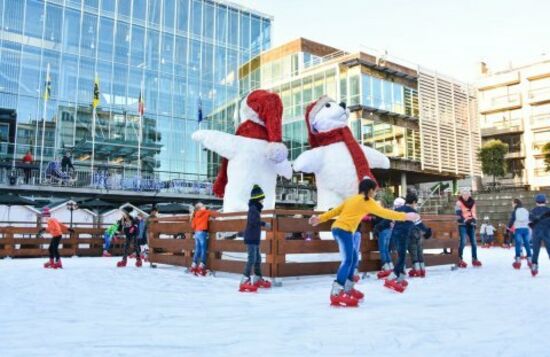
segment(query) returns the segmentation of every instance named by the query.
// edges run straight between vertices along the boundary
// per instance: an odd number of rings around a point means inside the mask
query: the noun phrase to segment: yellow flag
[[[48,78],[46,80],[45,85],[44,92],[43,96],[44,100],[48,101],[51,94],[51,79],[48,74]]]
[[[96,77],[95,79],[93,93],[93,101],[92,105],[94,109],[95,108],[100,104],[100,94],[99,83],[99,79]]]

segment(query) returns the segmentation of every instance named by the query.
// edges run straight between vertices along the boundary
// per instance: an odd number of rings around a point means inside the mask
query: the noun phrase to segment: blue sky
[[[478,76],[478,63],[483,60],[494,70],[506,68],[509,64],[520,64],[541,58],[541,54],[550,55],[550,1],[540,0],[337,0],[232,0],[232,2],[256,9],[274,16],[273,40],[276,45],[298,37],[304,37],[349,51],[359,50],[361,46],[381,50],[387,50],[389,54],[438,71],[464,81],[474,81]]]

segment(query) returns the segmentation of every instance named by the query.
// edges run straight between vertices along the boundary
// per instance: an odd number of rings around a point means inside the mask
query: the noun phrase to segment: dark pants
[[[250,277],[252,269],[253,267],[255,276],[260,277],[262,276],[261,267],[261,258],[259,246],[258,244],[246,244],[247,250],[248,255],[247,260],[245,267],[244,273],[243,273],[246,277]]]
[[[468,236],[470,241],[472,252],[472,259],[477,261],[477,245],[475,233],[475,226],[470,224],[466,225],[459,225],[458,230],[459,228],[459,257],[462,261],[463,257],[463,252],[466,242],[466,236]]]
[[[25,184],[29,184],[30,183],[31,173],[31,169],[29,168],[24,168],[24,172],[25,180],[24,179]]]
[[[56,261],[59,261],[60,257],[59,250],[59,246],[62,236],[60,235],[61,236],[56,236],[52,238],[48,249],[50,259],[54,259],[54,257]]]
[[[409,243],[409,232],[405,232],[402,234],[392,234],[392,238],[396,245],[398,254],[398,258],[394,268],[394,273],[397,277],[404,273],[406,254]]]
[[[533,236],[532,240],[533,248],[532,264],[538,264],[538,259],[540,251],[541,246],[541,242],[544,241],[545,246],[550,259],[550,224],[540,227],[536,227],[533,231]]]
[[[133,244],[135,250],[136,256],[136,257],[140,257],[141,250],[140,249],[140,245],[136,234],[125,234],[126,240],[125,238],[124,253],[123,259],[127,258],[130,245],[131,244]]]
[[[420,232],[413,232],[409,243],[408,248],[412,263],[424,263],[423,248],[423,238]]]

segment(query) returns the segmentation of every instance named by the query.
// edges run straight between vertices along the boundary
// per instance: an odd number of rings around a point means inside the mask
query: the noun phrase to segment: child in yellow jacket
[[[331,219],[336,218],[332,226],[332,232],[333,236],[338,243],[340,252],[343,260],[338,270],[336,278],[333,284],[330,299],[332,305],[349,306],[357,306],[359,300],[363,298],[363,294],[359,291],[354,289],[353,275],[358,256],[357,252],[353,248],[353,234],[356,230],[363,217],[368,214],[395,221],[403,221],[407,220],[412,221],[419,219],[419,215],[415,213],[401,213],[381,207],[374,199],[377,187],[376,182],[369,178],[364,178],[359,185],[359,194],[349,197],[339,206],[319,216],[312,216],[310,219],[310,224],[315,225],[325,222]]]

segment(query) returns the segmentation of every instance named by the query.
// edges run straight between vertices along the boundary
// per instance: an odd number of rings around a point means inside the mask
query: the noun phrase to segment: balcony
[[[550,127],[550,113],[545,113],[543,114],[542,114],[531,116],[531,125],[532,129],[542,129],[540,128]]]
[[[520,93],[514,93],[492,98],[486,100],[480,101],[479,105],[479,109],[482,114],[486,114],[499,111],[506,110],[516,109],[522,107],[522,101]]]
[[[494,75],[484,78],[480,80],[477,86],[478,90],[485,90],[498,87],[516,84],[520,83],[519,72],[515,71],[517,72],[512,72]]]
[[[507,121],[502,121],[491,124],[487,124],[482,127],[481,130],[482,137],[487,137],[506,134],[521,133],[524,131],[523,123],[518,120],[511,121],[505,120]]]
[[[522,147],[521,149],[512,151],[510,151],[505,155],[505,159],[516,159],[525,158],[525,151]]]
[[[528,94],[528,103],[532,105],[538,105],[548,103],[550,103],[550,87],[543,87],[545,88],[541,88],[530,90]]]

